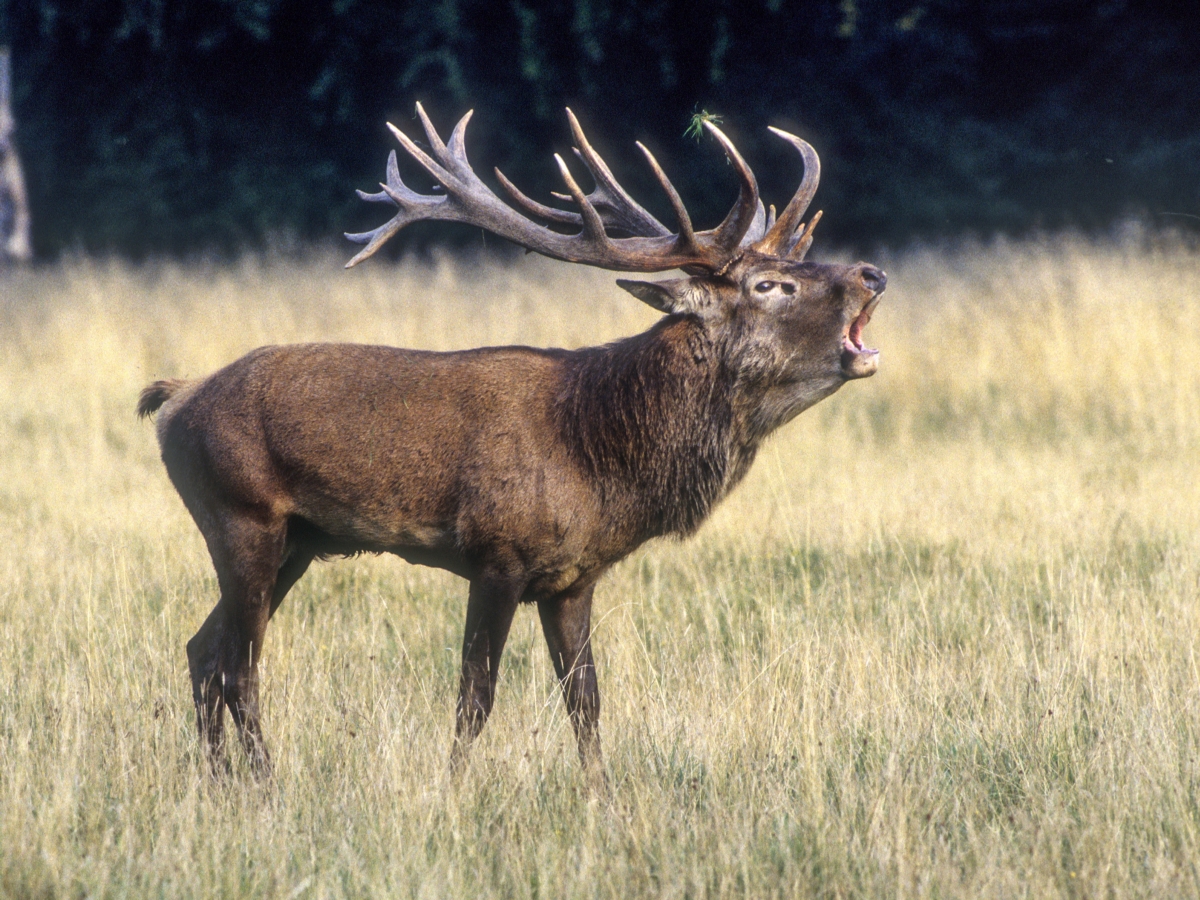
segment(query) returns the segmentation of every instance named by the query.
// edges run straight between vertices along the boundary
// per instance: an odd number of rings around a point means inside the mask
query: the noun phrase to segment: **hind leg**
[[[227,768],[227,762],[223,762],[224,726],[225,703],[218,654],[213,651],[222,638],[224,611],[219,602],[197,632],[187,643],[187,653],[199,734],[214,775],[219,774],[222,767]]]
[[[262,776],[269,775],[270,764],[261,729],[258,690],[258,667],[266,626],[276,601],[277,585],[284,560],[286,523],[266,521],[249,514],[227,514],[219,519],[220,527],[206,536],[221,590],[220,602],[187,646],[198,728],[215,771],[222,767],[224,737],[223,712],[228,707],[255,772]],[[289,571],[288,581],[280,585],[285,592],[300,574]]]

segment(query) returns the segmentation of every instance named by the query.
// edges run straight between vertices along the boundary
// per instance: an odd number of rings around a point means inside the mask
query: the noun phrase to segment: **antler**
[[[814,229],[822,214],[819,210],[803,230],[801,220],[817,190],[820,174],[820,164],[818,155],[813,147],[805,141],[787,132],[771,127],[770,131],[793,145],[802,155],[804,163],[804,173],[802,181],[792,199],[779,217],[773,223],[769,221],[766,233],[751,245],[751,249],[763,254],[791,259],[798,261],[803,259],[812,242]]]
[[[741,180],[738,200],[718,228],[696,233],[679,195],[651,153],[638,143],[667,195],[680,225],[674,234],[638,204],[618,184],[606,164],[587,141],[573,114],[567,110],[579,155],[597,183],[590,195],[584,195],[560,156],[554,156],[578,213],[552,209],[526,197],[497,170],[497,177],[514,200],[531,213],[554,222],[581,226],[579,233],[565,235],[533,222],[500,200],[475,174],[465,156],[464,134],[472,112],[467,112],[454,128],[448,143],[443,143],[419,102],[415,108],[426,134],[432,157],[389,122],[389,129],[409,154],[420,163],[446,192],[430,196],[414,192],[402,183],[394,150],[389,156],[386,180],[380,193],[357,192],[364,201],[393,203],[400,210],[389,222],[367,233],[345,235],[350,240],[368,245],[347,264],[349,268],[374,254],[395,232],[418,220],[447,220],[475,225],[551,258],[623,271],[655,272],[678,268],[717,273],[739,254],[748,233],[756,236],[763,214],[754,175],[728,138],[709,121],[703,124],[722,146]],[[617,228],[634,236],[616,239],[607,235],[606,227]]]

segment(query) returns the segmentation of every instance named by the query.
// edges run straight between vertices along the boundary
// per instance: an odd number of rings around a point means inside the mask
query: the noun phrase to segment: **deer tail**
[[[175,393],[188,382],[177,379],[155,381],[142,390],[137,405],[137,414],[139,418],[151,416]]]

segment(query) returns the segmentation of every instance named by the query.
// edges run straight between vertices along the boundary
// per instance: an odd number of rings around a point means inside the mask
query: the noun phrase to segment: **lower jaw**
[[[872,376],[878,370],[879,354],[877,350],[852,351],[847,349],[842,352],[841,363],[842,374],[848,379],[854,379]]]

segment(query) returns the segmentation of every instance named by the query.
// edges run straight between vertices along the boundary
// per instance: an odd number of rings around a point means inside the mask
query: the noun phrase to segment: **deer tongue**
[[[862,343],[862,333],[871,318],[874,309],[878,303],[879,297],[877,296],[870,301],[853,321],[843,342],[846,349],[861,352],[865,349]],[[869,348],[864,352],[875,352]]]
[[[873,311],[879,300],[878,295],[865,306],[851,323],[842,343],[841,367],[845,375],[852,378],[866,377],[874,373],[878,364],[878,350],[864,347],[862,341],[862,332],[870,320]]]

